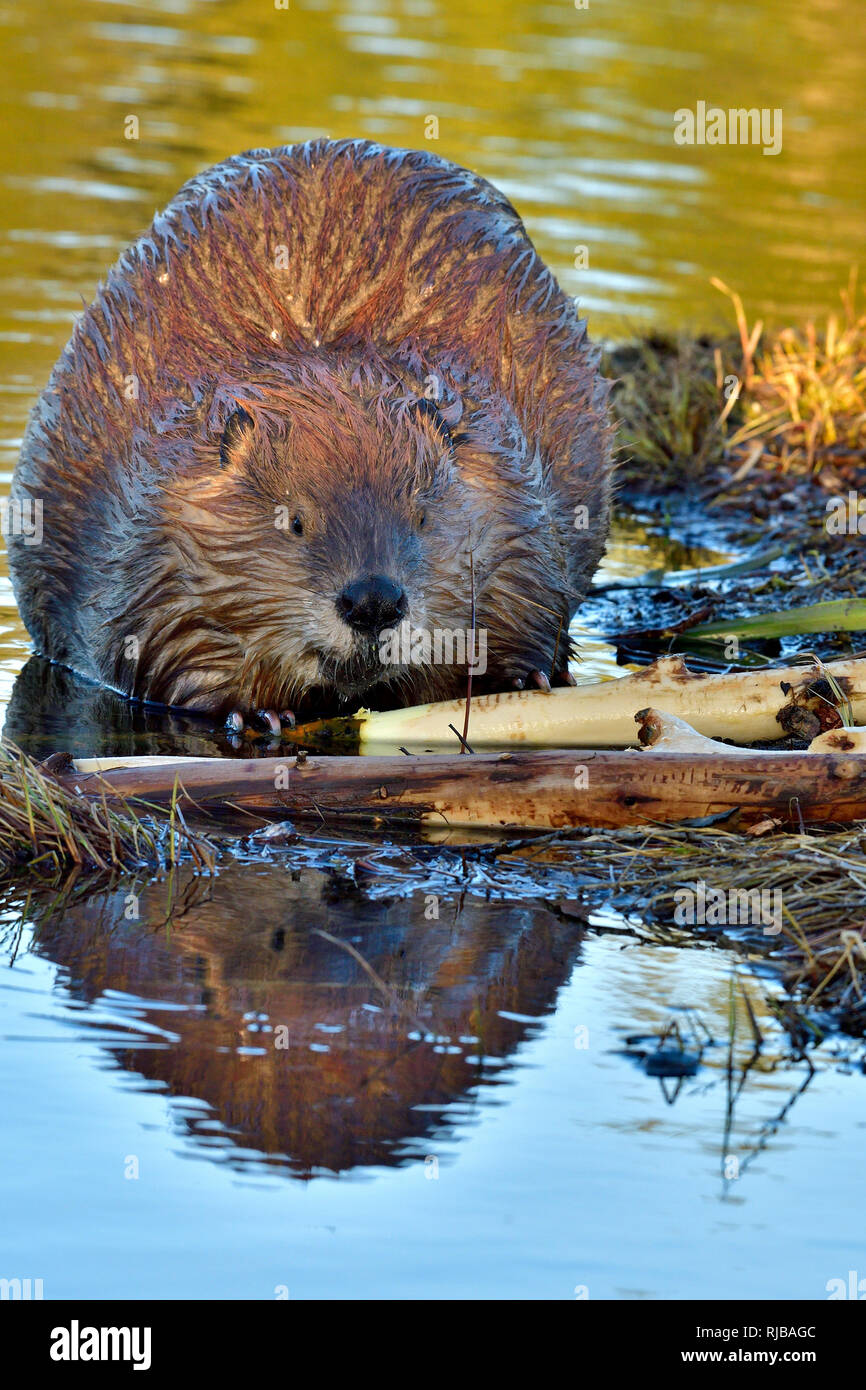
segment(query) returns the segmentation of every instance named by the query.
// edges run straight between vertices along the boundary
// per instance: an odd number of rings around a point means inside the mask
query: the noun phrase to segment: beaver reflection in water
[[[13,484],[13,505],[43,503],[43,542],[10,536],[14,588],[24,620],[39,652],[131,697],[223,715],[264,711],[269,724],[311,692],[358,702],[375,687],[389,687],[403,704],[448,698],[466,691],[466,661],[418,661],[382,644],[382,634],[408,623],[410,632],[485,633],[487,674],[474,688],[503,689],[567,679],[568,626],[602,553],[607,531],[611,468],[606,386],[575,307],[540,260],[510,202],[485,180],[438,157],[356,141],[317,142],[238,155],[192,179],[112,269],[93,304],[82,315],[30,419]]]

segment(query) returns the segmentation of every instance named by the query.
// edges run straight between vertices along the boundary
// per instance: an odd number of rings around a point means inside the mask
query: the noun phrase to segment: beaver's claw
[[[290,728],[295,727],[295,717],[291,710],[284,710],[278,714],[272,710],[260,710],[249,713],[246,717],[242,710],[234,709],[227,717],[224,726],[227,733],[239,736],[244,734],[258,737],[265,736],[273,738],[280,738],[283,727]]]
[[[552,687],[550,678],[542,671],[535,669],[527,673],[525,678],[518,677],[513,680],[512,687],[517,690],[522,690],[528,687],[535,687],[545,692],[549,692]],[[564,669],[554,673],[553,684],[573,686],[577,683],[575,679],[568,670]]]
[[[527,678],[527,684],[534,686],[545,692],[550,692],[551,688],[551,684],[550,680],[546,674],[536,669],[529,672]]]

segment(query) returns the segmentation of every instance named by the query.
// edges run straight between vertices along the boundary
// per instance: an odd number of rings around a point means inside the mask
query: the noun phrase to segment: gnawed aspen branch
[[[847,752],[866,753],[866,727],[856,727],[840,728],[829,730],[815,737],[809,745],[808,752]]]
[[[688,752],[728,754],[768,751],[743,749],[708,738],[698,733],[684,720],[654,708],[637,712],[638,736],[640,744],[648,751]],[[805,751],[809,753],[866,753],[866,726],[834,728],[816,736]]]
[[[472,698],[467,742],[476,750],[521,744],[528,747],[579,748],[623,748],[635,742],[634,717],[638,711],[650,706],[687,721],[697,733],[740,743],[780,738],[793,731],[810,737],[841,722],[836,706],[841,695],[849,722],[866,722],[866,659],[717,675],[690,673],[680,656],[663,658],[643,670],[620,679],[549,691],[516,692]],[[308,724],[291,732],[292,740],[310,747],[325,746],[370,754],[391,754],[402,746],[414,751],[449,751],[457,741],[449,726],[462,727],[466,701],[460,700],[381,713],[362,712],[350,718]]]
[[[699,733],[682,718],[651,708],[637,712],[635,719],[638,729],[638,740],[646,751],[688,752],[707,754],[727,754],[744,752],[734,746],[711,739]]]

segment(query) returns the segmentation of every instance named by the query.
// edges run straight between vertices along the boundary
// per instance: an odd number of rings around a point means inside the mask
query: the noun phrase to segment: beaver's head
[[[394,630],[468,629],[473,621],[469,555],[486,523],[478,489],[467,485],[460,463],[461,448],[472,447],[457,429],[461,408],[454,397],[447,406],[400,387],[373,389],[369,383],[322,372],[275,388],[233,389],[210,445],[206,470],[185,471],[168,489],[163,522],[173,550],[180,553],[187,616],[153,634],[142,675],[147,693],[171,703],[201,703],[201,684],[215,696],[226,684],[226,700],[276,708],[291,706],[304,691],[318,687],[353,699],[382,681],[411,694],[419,670],[395,655]],[[193,601],[200,610],[199,632],[194,628]],[[233,681],[224,669],[234,661]]]

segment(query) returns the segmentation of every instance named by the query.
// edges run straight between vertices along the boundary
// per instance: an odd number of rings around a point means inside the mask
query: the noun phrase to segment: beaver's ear
[[[254,428],[254,420],[245,409],[239,406],[227,419],[220,443],[220,467],[225,468],[243,463],[249,454]]]

